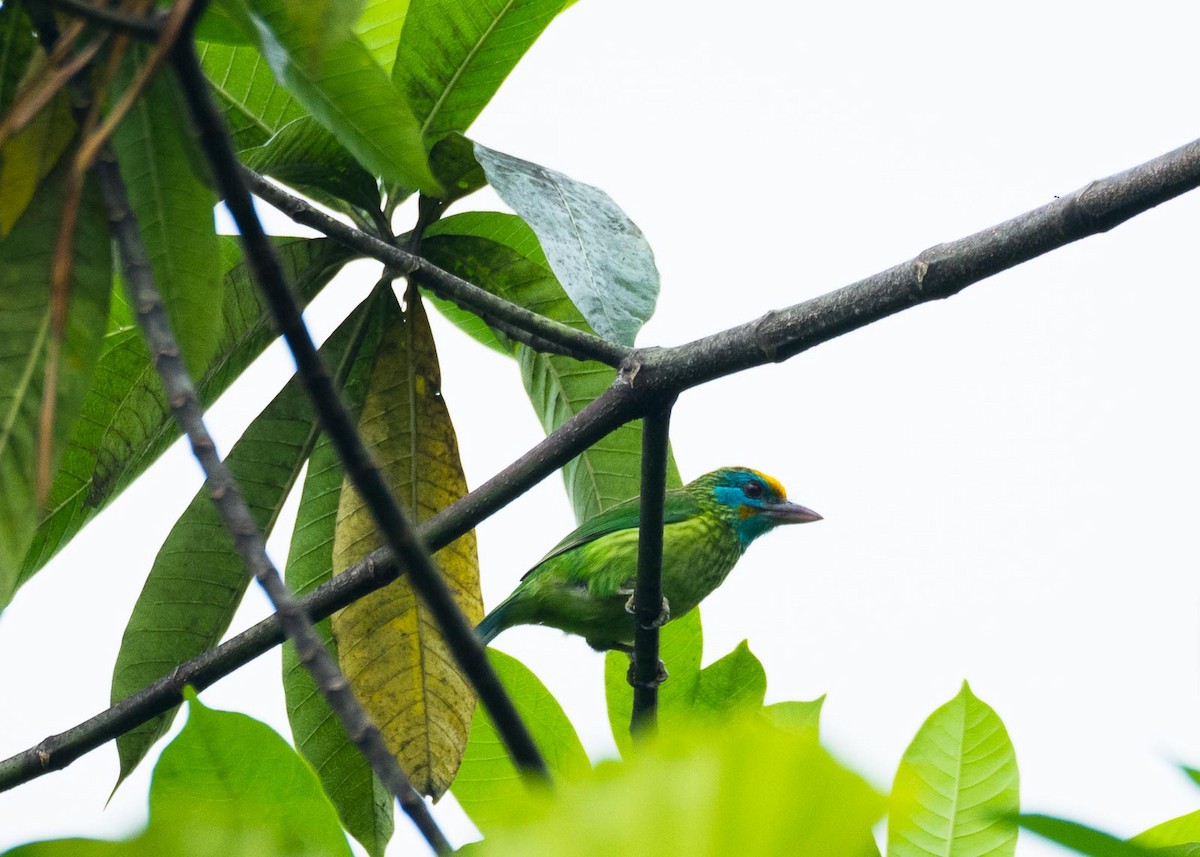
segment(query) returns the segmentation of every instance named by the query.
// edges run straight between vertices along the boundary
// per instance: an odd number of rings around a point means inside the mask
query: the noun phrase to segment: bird
[[[523,624],[546,625],[583,637],[593,649],[631,652],[634,635],[633,594],[637,571],[640,496],[597,514],[559,542],[538,564],[524,575],[516,589],[481,621],[475,630],[485,645],[506,629]],[[663,609],[658,624],[686,614],[719,587],[752,542],[777,526],[822,520],[822,515],[788,500],[781,482],[759,471],[744,467],[725,467],[705,474],[683,487],[665,492],[662,574]]]

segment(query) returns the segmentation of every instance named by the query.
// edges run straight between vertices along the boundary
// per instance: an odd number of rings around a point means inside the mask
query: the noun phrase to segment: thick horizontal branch
[[[463,499],[424,523],[419,532],[431,551],[443,547],[526,491],[621,424],[646,414],[668,395],[738,371],[789,358],[809,348],[917,304],[952,295],[979,280],[1084,237],[1104,231],[1200,185],[1200,145],[1197,141],[967,238],[934,247],[907,262],[823,296],[766,315],[754,321],[676,348],[639,350],[629,358],[615,384],[536,447]],[[179,703],[184,683],[205,687],[282,641],[277,620],[273,617],[179,667],[174,673],[75,728],[54,736],[0,763],[0,791],[64,765],[125,731]],[[381,549],[312,593],[302,603],[316,617],[324,616],[394,579],[399,569],[387,551]]]
[[[840,289],[696,341],[642,357],[647,383],[677,392],[755,366],[784,361],[812,347],[918,304],[951,296],[977,282],[1073,242],[1109,230],[1135,216],[1200,186],[1200,139],[1133,168],[1097,181],[1040,207],[966,237],[929,248],[912,259]]]
[[[494,323],[508,335],[537,349],[617,367],[630,355],[631,349],[618,345],[593,334],[578,330],[501,298],[436,266],[423,258],[337,220],[250,170],[243,168],[241,174],[250,190],[298,223],[308,226],[356,251],[382,262],[390,268],[489,322]]]

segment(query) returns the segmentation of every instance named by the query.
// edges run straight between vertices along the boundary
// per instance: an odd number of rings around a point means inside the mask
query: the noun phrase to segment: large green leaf
[[[860,857],[877,853],[870,828],[883,812],[884,800],[861,778],[842,767],[819,746],[815,730],[783,730],[754,715],[663,732],[630,761],[603,764],[581,781],[559,782],[554,792],[540,790],[510,802],[511,809],[483,842],[461,849],[467,855],[496,855],[602,857],[618,854],[727,855],[798,855]]]
[[[592,328],[603,337],[631,347],[640,328],[653,313],[659,290],[659,277],[650,246],[638,228],[604,191],[542,166],[475,144],[475,155],[500,197],[532,227],[560,284]]]
[[[305,116],[297,119],[284,126],[262,146],[243,151],[239,157],[248,168],[271,176],[298,189],[307,195],[331,207],[345,209],[341,202],[348,203],[364,211],[378,210],[380,206],[380,192],[376,180],[360,166],[328,130],[311,117]]]
[[[50,493],[49,503],[21,568],[21,582],[32,576],[97,513],[160,455],[179,435],[139,331],[128,318],[128,307],[118,306],[124,318],[114,319],[103,341],[99,363]],[[202,406],[208,407],[276,336],[268,309],[263,304],[238,251],[236,238],[221,238],[225,282],[220,307],[215,309],[223,319],[223,330],[216,354],[197,383]],[[278,239],[276,244],[284,269],[300,301],[306,305],[352,255],[345,248],[327,239]]]
[[[243,15],[247,33],[252,35],[277,76],[299,102],[340,141],[369,171],[386,181],[438,195],[440,188],[430,172],[419,124],[405,99],[359,38],[352,33],[330,39],[326,44],[313,39],[302,20],[302,5],[284,0],[227,0],[225,7]]]
[[[377,63],[386,71],[391,72],[394,64],[398,46],[409,6],[409,0],[367,0],[354,29]]]
[[[207,709],[190,693],[187,725],[164,751],[155,769],[151,785],[149,825],[143,832],[123,842],[71,839],[35,843],[7,852],[6,857],[199,857],[250,855],[257,857],[350,857],[351,852],[333,810],[323,795],[312,771],[282,739],[265,724],[239,713]]]
[[[205,43],[197,44],[203,68],[211,83],[218,106],[233,137],[235,147],[240,150],[262,145],[288,123],[305,115],[304,109],[285,88],[278,84],[270,67],[256,47]]]
[[[1200,811],[1195,811],[1154,826],[1130,840],[1132,844],[1148,848],[1165,849],[1170,848],[1172,854],[1182,853],[1177,846],[1191,846],[1190,854],[1200,854]]]
[[[0,610],[8,604],[17,587],[22,560],[34,537],[38,521],[39,416],[44,396],[52,394],[46,383],[48,350],[51,346],[51,270],[55,258],[69,166],[65,161],[47,177],[10,233],[0,241]],[[97,188],[89,181],[84,186],[74,237],[69,305],[60,348],[58,371],[52,379],[55,417],[49,435],[50,474],[65,463],[64,449],[80,414],[100,350],[108,312],[112,267],[107,222]]]
[[[205,834],[225,842],[198,846],[207,853],[273,855],[350,855],[350,849],[334,813],[311,770],[286,742],[266,725],[241,713],[210,710],[193,697],[189,702],[188,722],[177,738],[165,749],[155,769],[150,794],[151,827],[178,838],[205,838]]]
[[[289,719],[296,747],[312,765],[348,832],[361,842],[372,857],[381,857],[393,832],[393,796],[383,787],[326,703],[290,642],[282,650],[282,676]],[[293,591],[303,595],[332,578],[332,553],[335,524],[344,474],[333,444],[322,434],[309,460],[285,570],[285,580]],[[378,291],[366,309],[374,321],[343,389],[343,400],[356,416],[362,405],[390,295]],[[314,626],[328,650],[337,656],[328,617]]]
[[[414,113],[420,121],[422,134],[431,142],[452,131],[465,131],[483,109],[512,69],[563,6],[563,0],[411,0],[392,74],[397,85],[407,96]]]
[[[159,551],[127,625],[114,668],[110,697],[114,703],[169,673],[176,666],[215,645],[227,629],[250,580],[206,487],[201,489],[173,527]],[[300,377],[295,376],[250,425],[225,459],[259,529],[269,534],[315,442],[319,428]],[[344,380],[371,323],[367,313],[360,307],[339,328],[321,350],[337,381]],[[150,748],[168,729],[176,713],[174,708],[117,737],[120,770],[118,784],[138,765]]]
[[[965,681],[959,695],[929,716],[906,751],[894,780],[888,828],[888,857],[973,857],[977,855],[1012,855],[1016,848],[1019,801],[1017,760],[1003,723],[993,709],[974,696]]]
[[[500,736],[485,708],[478,706],[472,723],[467,750],[452,788],[453,794],[475,823],[485,834],[492,829],[502,827],[512,804],[522,797],[529,784],[516,769]],[[532,671],[514,658],[494,649],[488,649],[487,653],[493,667],[512,699],[522,720],[528,728],[554,780],[578,779],[589,769],[590,763],[579,737],[558,702]]]
[[[438,265],[510,301],[581,330],[590,329],[553,274],[532,230],[519,217],[492,212],[475,212],[452,216],[431,226],[422,245],[423,253]],[[563,471],[578,523],[582,523],[605,509],[640,493],[641,422],[635,422],[616,430],[567,464]],[[615,370],[602,364],[540,353],[521,345],[508,345],[520,364],[523,382],[547,433],[551,432],[606,390],[615,379]],[[469,331],[479,332],[477,318],[458,309],[448,317]],[[682,485],[673,460],[668,463],[668,488]],[[489,334],[495,343],[507,342]]]
[[[194,173],[191,164],[195,154],[185,119],[186,113],[169,75],[156,75],[116,129],[112,142],[140,231],[172,329],[190,373],[197,376],[206,367],[219,342],[221,318],[210,309],[219,304],[222,285],[221,257],[214,225],[215,194]],[[117,89],[124,92],[133,81],[137,68],[144,62],[149,49],[136,45],[122,63]]]

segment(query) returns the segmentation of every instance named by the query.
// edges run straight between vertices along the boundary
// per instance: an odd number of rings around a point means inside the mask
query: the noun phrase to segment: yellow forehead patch
[[[757,470],[751,471],[756,474],[780,499],[786,499],[786,490],[782,484],[776,479]]]

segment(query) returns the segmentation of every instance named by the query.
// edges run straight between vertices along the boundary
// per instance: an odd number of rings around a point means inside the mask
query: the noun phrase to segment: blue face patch
[[[737,511],[733,526],[744,549],[757,537],[774,527],[776,522],[757,513],[761,508],[779,503],[785,499],[785,493],[778,480],[748,469],[734,471],[713,489],[714,498],[721,504]]]

